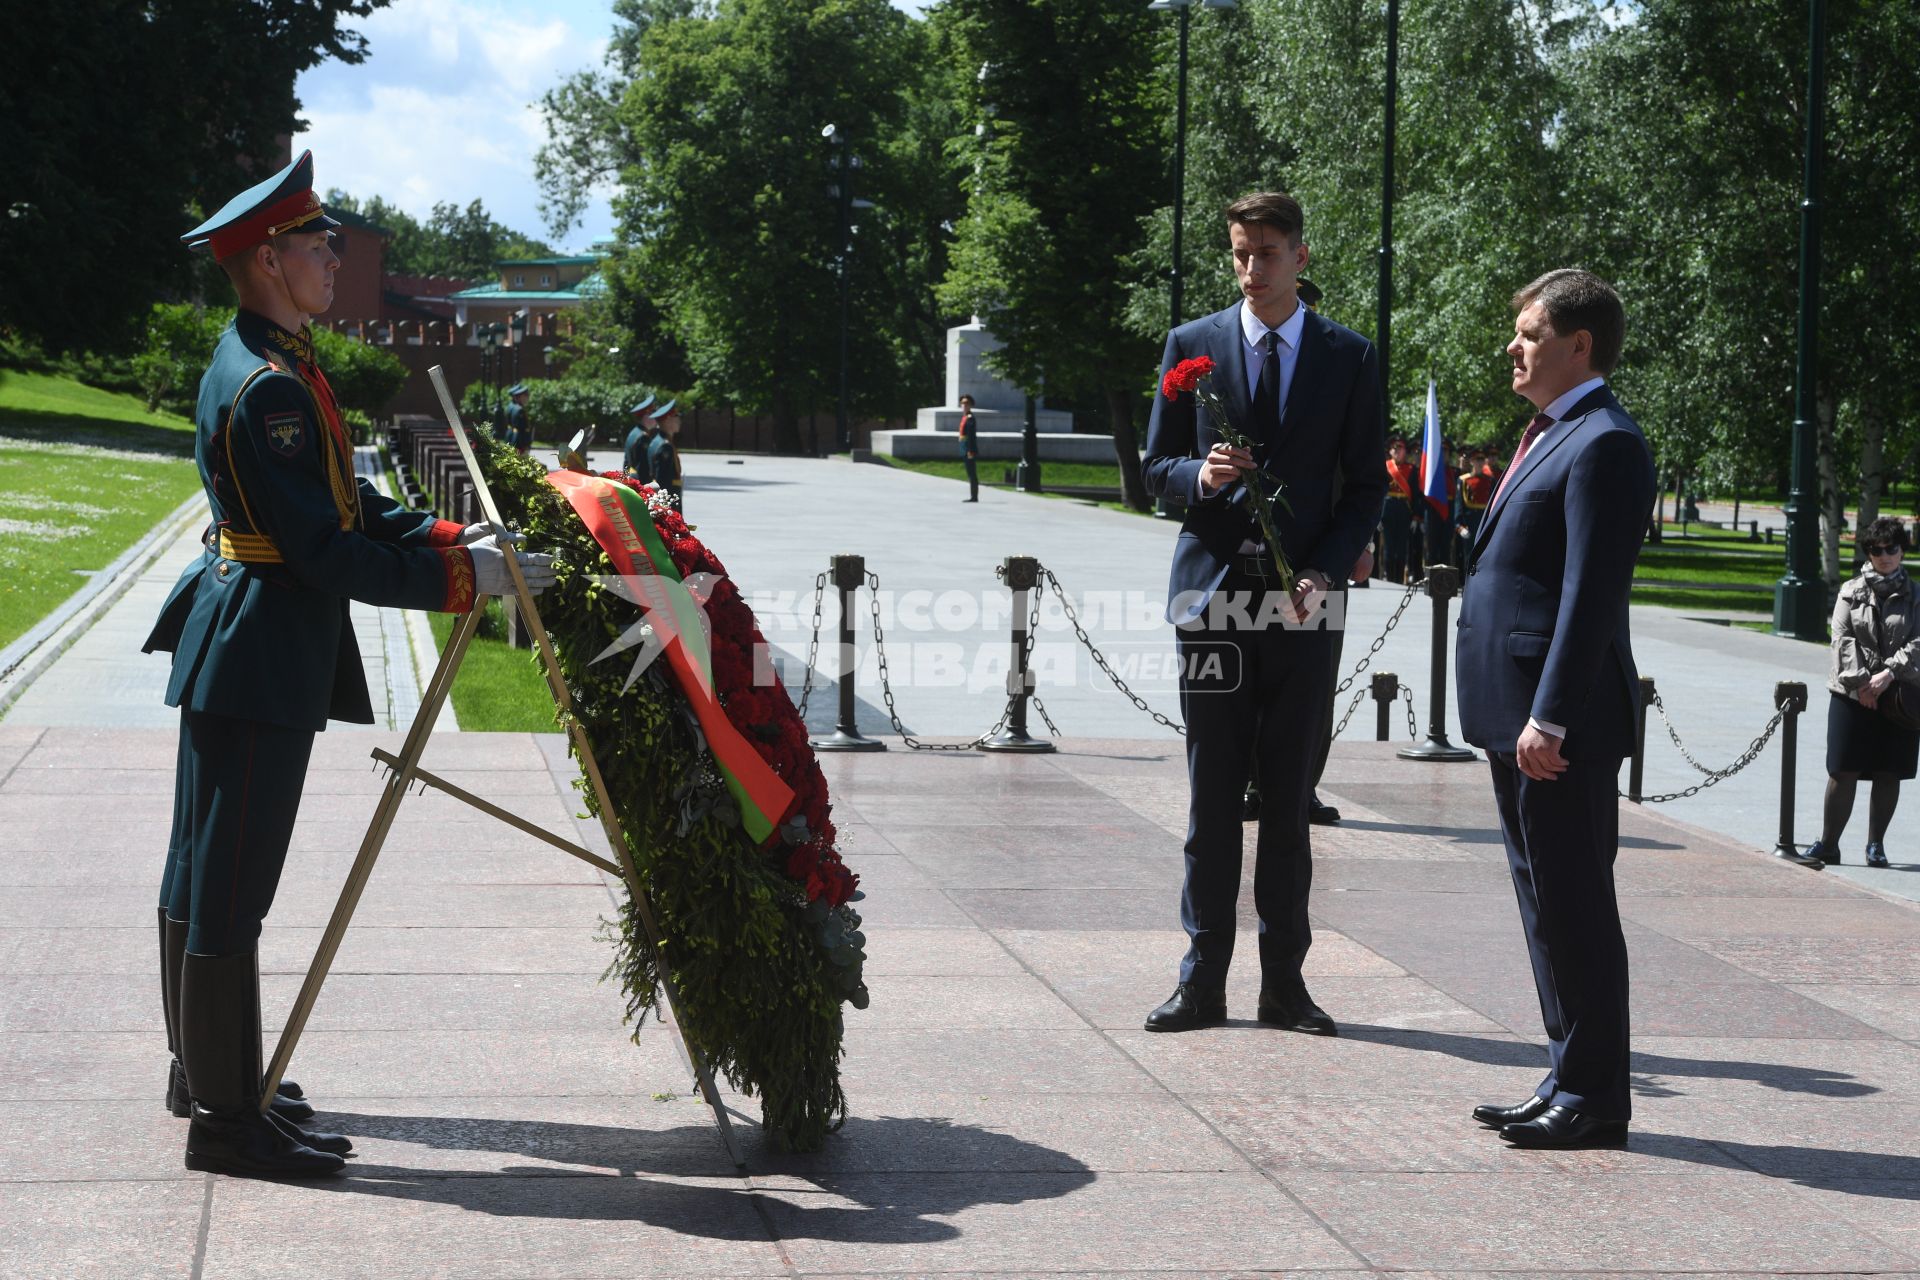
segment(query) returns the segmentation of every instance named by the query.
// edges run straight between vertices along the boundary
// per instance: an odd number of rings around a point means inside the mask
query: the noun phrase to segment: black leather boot
[[[267,1177],[309,1177],[339,1172],[346,1163],[339,1155],[318,1151],[288,1136],[259,1110],[260,1094],[256,951],[221,956],[185,955],[182,968],[178,1036],[192,1101],[184,1164],[189,1170]]]
[[[174,1116],[185,1118],[190,1113],[190,1102],[178,1044],[180,985],[188,924],[168,918],[165,906],[158,910],[160,943],[162,991],[170,1059],[165,1104]]]
[[[277,1092],[266,1114],[283,1134],[316,1150],[336,1155],[345,1155],[352,1150],[352,1143],[343,1135],[304,1128],[297,1122],[315,1115],[313,1107],[303,1100]],[[262,1029],[256,959],[252,1020],[247,1032],[246,1042],[253,1052],[252,1079],[264,1087],[264,1071]]]
[[[181,1063],[178,1046],[179,1007],[181,974],[189,926],[187,922],[170,920],[162,907],[159,912],[162,964],[161,972],[169,1050],[171,1057],[168,1074],[166,1104],[172,1114],[183,1119],[189,1117],[191,1107],[186,1075]],[[301,1087],[295,1082],[283,1080],[278,1088],[272,1110],[283,1118],[296,1123],[314,1117],[314,1109],[305,1101]]]

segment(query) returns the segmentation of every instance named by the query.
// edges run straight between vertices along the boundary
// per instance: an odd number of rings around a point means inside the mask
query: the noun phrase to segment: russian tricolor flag
[[[1434,380],[1430,378],[1427,394],[1422,447],[1422,491],[1432,507],[1444,517],[1450,518],[1453,492],[1452,475],[1447,466],[1437,404],[1437,392]]]

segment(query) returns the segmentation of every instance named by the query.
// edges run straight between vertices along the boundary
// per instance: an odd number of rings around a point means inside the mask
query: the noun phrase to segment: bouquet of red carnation
[[[1223,443],[1251,452],[1254,443],[1233,425],[1222,400],[1209,383],[1216,366],[1210,357],[1200,356],[1180,361],[1165,374],[1161,389],[1166,398],[1173,400],[1183,393],[1192,394],[1205,406]],[[1276,566],[1282,590],[1292,591],[1297,577],[1285,556],[1273,519],[1273,503],[1277,501],[1290,512],[1284,496],[1278,493],[1270,496],[1259,482],[1248,483],[1243,479],[1249,500],[1267,546]]]

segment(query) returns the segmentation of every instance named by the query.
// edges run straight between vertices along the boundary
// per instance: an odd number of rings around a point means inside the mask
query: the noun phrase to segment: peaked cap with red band
[[[282,171],[229,200],[217,213],[180,238],[194,251],[208,250],[219,260],[283,234],[330,230],[342,224],[327,215],[313,190],[311,150],[307,150]]]

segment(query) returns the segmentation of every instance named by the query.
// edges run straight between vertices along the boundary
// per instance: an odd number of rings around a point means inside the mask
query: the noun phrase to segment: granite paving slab
[[[1477,1101],[1516,1102],[1543,1074],[1539,1016],[1481,768],[1450,770],[1337,751],[1323,793],[1349,813],[1341,827],[1318,829],[1308,986],[1341,1023],[1333,1040],[1261,1026],[1250,889],[1227,1025],[1185,1035],[1144,1033],[1141,1018],[1170,991],[1182,949],[1177,898],[1187,790],[1179,745],[1067,740],[1053,758],[824,757],[849,863],[863,875],[871,1007],[846,1013],[847,1123],[817,1155],[779,1152],[758,1125],[758,1101],[721,1082],[749,1166],[734,1173],[671,1030],[650,1022],[632,1043],[619,991],[601,982],[618,887],[594,869],[440,797],[408,797],[291,1067],[332,1126],[358,1144],[345,1177],[304,1187],[189,1175],[179,1163],[185,1124],[167,1115],[151,897],[170,818],[171,732],[0,728],[21,757],[0,770],[0,891],[17,910],[0,937],[0,1138],[0,1273],[276,1277],[315,1238],[332,1246],[325,1274],[355,1276],[950,1276],[1647,1275],[1920,1271],[1920,1176],[1919,911],[1624,806],[1620,882],[1634,977],[1634,1129],[1623,1151],[1515,1153],[1466,1114]],[[261,950],[269,1049],[371,817],[379,784],[363,753],[396,733],[322,734],[316,777]],[[605,842],[581,809],[556,735],[455,735],[434,740],[440,768],[598,851]],[[75,803],[86,771],[117,780],[114,805]],[[1515,1226],[1564,1203],[1554,1232]]]
[[[1384,1268],[1491,1269],[1530,1267],[1550,1273],[1591,1269],[1645,1274],[1717,1268],[1776,1271],[1911,1269],[1915,1256],[1836,1219],[1795,1187],[1737,1172],[1569,1176],[1560,1168],[1542,1168],[1524,1152],[1512,1152],[1514,1172],[1505,1174],[1288,1172],[1280,1180],[1372,1265]],[[1516,1224],[1538,1221],[1543,1212],[1551,1213],[1551,1230],[1516,1230]]]
[[[852,1268],[878,1274],[931,1274],[959,1268],[1069,1270],[1132,1265],[1167,1253],[1166,1223],[1180,1223],[1180,1264],[1204,1269],[1240,1266],[1297,1272],[1350,1268],[1356,1259],[1337,1239],[1269,1181],[1253,1173],[1131,1174],[1080,1173],[836,1175],[809,1182],[781,1175],[755,1180],[765,1191],[768,1215],[799,1272]]]

